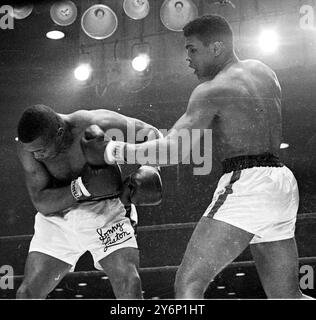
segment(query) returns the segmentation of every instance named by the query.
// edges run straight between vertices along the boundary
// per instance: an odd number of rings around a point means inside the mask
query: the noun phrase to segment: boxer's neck
[[[218,73],[226,69],[238,61],[238,59],[234,52],[228,53],[230,54],[225,55],[225,58],[218,62],[218,63],[212,71],[210,75],[210,78],[211,80],[215,78]]]

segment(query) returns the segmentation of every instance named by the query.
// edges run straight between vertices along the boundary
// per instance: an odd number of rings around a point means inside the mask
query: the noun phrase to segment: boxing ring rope
[[[193,229],[197,224],[197,222],[188,222],[186,223],[179,223],[165,224],[149,226],[138,226],[137,228],[138,232],[148,232],[159,231],[174,230]],[[17,235],[13,236],[1,236],[0,239],[0,243],[5,242],[15,242],[30,241],[33,235]],[[306,221],[304,220],[316,220],[316,213],[305,213],[303,214],[298,214],[297,217],[297,223],[301,223]]]
[[[174,230],[193,229],[197,224],[197,222],[190,222],[186,223],[180,223],[166,224],[150,226],[142,226],[138,227],[138,231],[143,232],[163,231],[168,230]],[[104,271],[96,271],[84,271],[70,272],[64,277],[70,279],[78,278],[101,277],[105,276]],[[179,266],[160,266],[158,267],[148,267],[140,268],[140,273],[143,274],[157,272],[176,272]],[[27,241],[31,240],[33,235],[19,235],[15,236],[4,236],[0,237],[0,243],[17,242]],[[242,268],[255,267],[255,261],[238,261],[232,263],[225,268],[228,269],[233,269]],[[302,223],[308,220],[316,220],[316,213],[308,213],[304,214],[298,214],[297,219],[297,223]],[[299,257],[299,264],[309,264],[316,263],[316,255],[311,257]],[[14,280],[22,280],[25,275],[13,275]]]

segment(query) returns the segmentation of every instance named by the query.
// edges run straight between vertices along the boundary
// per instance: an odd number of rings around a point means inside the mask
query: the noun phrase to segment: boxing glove
[[[120,197],[122,202],[126,205],[131,203],[137,206],[146,206],[157,205],[161,203],[162,199],[162,183],[159,171],[160,169],[149,166],[142,166],[134,173],[127,178],[124,182],[122,192]]]
[[[104,199],[115,196],[120,194],[122,189],[122,180],[120,168],[117,166],[95,167],[86,164],[80,176],[71,182],[71,192],[74,198],[78,201],[96,201]]]

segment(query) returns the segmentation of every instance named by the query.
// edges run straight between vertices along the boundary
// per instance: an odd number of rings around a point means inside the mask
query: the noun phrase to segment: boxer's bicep
[[[200,138],[206,134],[210,136],[212,131],[206,131],[212,129],[212,122],[217,113],[218,108],[215,102],[216,100],[209,98],[212,94],[211,90],[204,89],[206,88],[199,85],[193,92],[190,98],[186,111],[178,120],[174,125],[167,136],[169,139],[169,149],[178,148],[178,153],[183,155],[181,162],[185,163],[185,162],[189,157],[193,148],[200,143]],[[178,137],[181,136],[180,143]]]
[[[170,133],[173,134],[173,132],[183,130],[189,130],[191,133],[193,129],[201,130],[211,128],[213,120],[217,113],[218,107],[216,99],[210,97],[215,95],[209,90],[207,91],[198,87],[197,87],[193,92],[190,98],[186,111],[173,126]]]

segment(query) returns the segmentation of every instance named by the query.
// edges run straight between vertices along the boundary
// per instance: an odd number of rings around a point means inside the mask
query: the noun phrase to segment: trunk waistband
[[[239,156],[235,157],[226,159],[222,162],[223,172],[224,174],[227,173],[234,171],[246,169],[256,167],[282,167],[285,165],[284,164],[280,162],[279,158],[269,153],[262,153],[264,154],[254,155]]]

